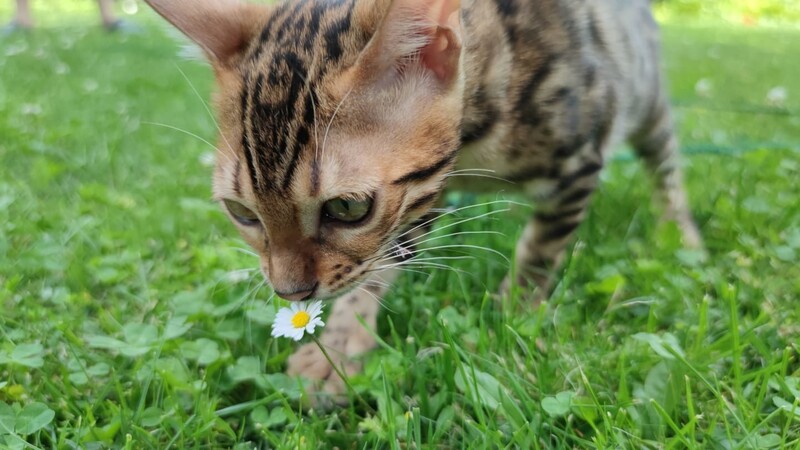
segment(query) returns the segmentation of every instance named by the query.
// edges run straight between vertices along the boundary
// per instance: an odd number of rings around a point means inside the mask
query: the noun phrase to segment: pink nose
[[[274,292],[282,298],[286,300],[293,301],[300,301],[308,299],[313,293],[316,287],[316,285],[309,289],[301,290],[289,293],[285,293],[277,291]]]

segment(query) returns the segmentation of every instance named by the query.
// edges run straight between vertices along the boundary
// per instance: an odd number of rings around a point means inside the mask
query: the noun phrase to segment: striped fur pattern
[[[349,358],[374,346],[374,340],[354,318],[359,315],[372,326],[378,311],[374,297],[384,294],[394,275],[391,268],[405,232],[434,205],[445,187],[448,172],[458,169],[491,169],[498,180],[453,178],[447,187],[488,191],[519,189],[538,205],[518,243],[516,284],[545,292],[572,235],[581,222],[609,152],[624,141],[631,142],[655,178],[667,218],[678,222],[688,245],[700,246],[700,238],[689,213],[677,158],[678,149],[659,65],[659,36],[647,0],[291,0],[272,6],[244,4],[234,0],[148,0],[151,6],[201,46],[211,60],[218,83],[216,104],[221,132],[214,188],[216,197],[239,206],[226,208],[245,239],[260,254],[262,271],[276,291],[291,299],[339,297],[322,339],[351,372],[359,369]],[[319,350],[306,345],[290,359],[289,372],[325,381],[324,389],[339,393],[343,386]],[[369,213],[356,223],[331,221],[321,212],[330,199],[372,202]],[[245,220],[236,211],[249,211]]]

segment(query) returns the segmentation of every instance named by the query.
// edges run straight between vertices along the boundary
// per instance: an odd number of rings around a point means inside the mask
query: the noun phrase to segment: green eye
[[[336,198],[326,202],[323,206],[323,212],[326,217],[333,220],[348,223],[352,223],[357,222],[365,218],[369,213],[373,203],[373,199],[369,198],[363,200],[359,200],[340,198]]]
[[[256,214],[256,213],[251,210],[240,203],[230,200],[224,200],[224,204],[231,215],[241,224],[247,226],[254,226],[260,224],[260,220]]]

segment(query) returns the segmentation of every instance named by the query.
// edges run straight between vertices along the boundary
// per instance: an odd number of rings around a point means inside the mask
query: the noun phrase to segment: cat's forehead
[[[240,118],[242,125],[242,147],[254,188],[258,191],[286,192],[291,183],[304,152],[313,143],[315,127],[331,113],[332,103],[326,94],[326,81],[354,62],[369,39],[369,34],[352,19],[356,9],[356,0],[331,0],[323,1],[303,0],[283,3],[276,8],[259,35],[251,44],[241,66]]]
[[[358,14],[357,6],[358,0],[290,0],[276,6],[262,30],[250,45],[247,55],[250,62],[257,62],[263,58],[286,52],[293,53],[304,59],[315,59],[327,66],[336,66],[340,60],[361,49],[369,38],[370,31],[359,25],[364,21],[355,20],[354,15]]]

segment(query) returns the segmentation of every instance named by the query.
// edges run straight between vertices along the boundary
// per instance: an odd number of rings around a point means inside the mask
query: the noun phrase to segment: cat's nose
[[[315,290],[317,286],[316,284],[308,288],[302,288],[293,292],[281,292],[275,289],[275,293],[280,297],[286,300],[293,301],[300,301],[305,300],[311,297]]]

